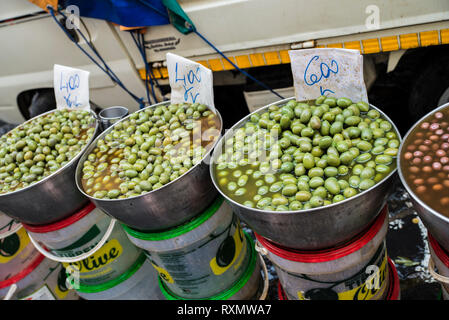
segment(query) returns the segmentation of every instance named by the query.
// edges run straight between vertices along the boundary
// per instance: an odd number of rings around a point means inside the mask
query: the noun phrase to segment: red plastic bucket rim
[[[388,260],[390,274],[389,278],[390,280],[390,284],[389,289],[386,300],[398,300],[399,298],[400,290],[400,286],[399,277],[394,263],[389,257]]]
[[[433,238],[429,232],[428,235],[429,242],[432,248],[436,255],[441,261],[445,266],[449,268],[449,253],[442,247],[440,245],[434,237]]]
[[[24,228],[28,231],[36,233],[46,233],[56,231],[64,228],[71,225],[84,217],[91,212],[96,208],[95,204],[91,202],[78,211],[67,218],[50,224],[44,225],[30,225],[22,223]]]
[[[289,248],[276,244],[254,232],[257,239],[268,251],[280,257],[291,261],[307,263],[315,263],[331,261],[344,257],[360,249],[373,239],[381,229],[388,213],[388,206],[385,205],[378,216],[372,224],[370,225],[363,231],[347,242],[335,247],[326,249],[308,251]]]
[[[11,285],[20,281],[28,275],[39,266],[41,262],[45,259],[45,256],[39,253],[36,259],[28,266],[12,277],[8,279],[1,281],[0,282],[0,289],[11,286]]]
[[[399,298],[400,288],[400,284],[398,275],[397,270],[393,262],[390,258],[388,258],[389,272],[390,270],[389,277],[390,283],[387,295],[386,300],[398,300]],[[278,299],[281,300],[288,300],[286,295],[279,280],[278,281],[277,287],[278,295]]]

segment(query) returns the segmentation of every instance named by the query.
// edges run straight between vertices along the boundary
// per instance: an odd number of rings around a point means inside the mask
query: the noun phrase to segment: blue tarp
[[[71,5],[76,5],[79,9],[79,15],[83,17],[87,17],[100,19],[115,23],[122,26],[129,27],[140,27],[171,24],[168,17],[167,9],[161,0],[63,0],[58,3],[64,8]]]

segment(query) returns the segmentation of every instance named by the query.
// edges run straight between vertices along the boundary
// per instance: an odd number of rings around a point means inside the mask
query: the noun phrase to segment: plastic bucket
[[[40,256],[39,252],[36,251],[25,230],[21,227],[16,233],[12,234],[7,237],[0,240],[0,281],[8,279],[14,276],[31,265],[36,258]]]
[[[23,225],[19,222],[8,216],[0,211],[0,239],[2,239],[12,234],[17,232],[22,226]]]
[[[41,245],[46,247],[51,253],[57,257],[68,257],[73,258],[86,253],[93,249],[101,240],[105,234],[111,222],[111,218],[102,211],[95,207],[94,203],[90,203],[71,216],[67,218],[51,224],[45,225],[33,225],[23,224],[24,228],[28,231],[29,236]]]
[[[222,197],[218,197],[201,215],[185,224],[162,233],[145,233],[123,226],[131,241],[137,246],[144,249],[149,259],[170,291],[179,296],[190,299],[206,298],[217,294],[231,287],[233,283],[241,277],[250,262],[251,251],[250,246],[243,233],[238,217],[233,213],[231,208]]]
[[[256,234],[258,242],[256,245],[258,250],[272,261],[286,295],[290,300],[322,300],[326,299],[343,300],[383,300],[388,292],[389,282],[385,237],[388,230],[388,210],[386,205],[381,213],[368,228],[350,241],[340,246],[324,250],[312,251],[304,251],[281,247]]]
[[[390,284],[387,295],[385,300],[400,300],[400,284],[399,279],[396,268],[393,262],[388,257],[389,273],[389,282]],[[280,281],[278,281],[278,299],[281,300],[288,300],[288,298],[285,293],[281,285]]]
[[[157,273],[146,258],[146,256],[142,253],[132,266],[118,278],[99,285],[81,285],[76,290],[81,297],[87,300],[162,300],[164,297],[161,292],[158,285]]]
[[[76,300],[80,298],[75,291],[67,288],[66,281],[66,274],[64,269],[60,263],[46,258],[35,250],[36,255],[33,255],[32,262],[13,276],[0,282],[0,298],[9,300],[13,299],[32,300]]]
[[[80,285],[86,285],[93,286],[103,284],[120,277],[136,262],[143,251],[131,243],[122,228],[119,224],[115,224],[111,234],[101,247],[94,253],[82,260],[63,264],[66,269],[73,277],[78,277]]]
[[[429,246],[431,254],[431,258],[429,260],[429,264],[428,269],[432,276],[438,281],[439,281],[442,287],[442,295],[444,300],[449,300],[449,253],[435,240],[429,232],[428,237]],[[436,266],[437,271],[434,270]]]
[[[241,277],[234,282],[231,287],[215,295],[199,299],[197,300],[253,300],[258,298],[258,294],[261,290],[262,285],[261,266],[259,256],[255,250],[253,241],[249,235],[243,232],[250,249],[249,263]],[[188,300],[187,299],[175,294],[167,287],[166,282],[159,277],[159,285],[163,294],[167,300]]]

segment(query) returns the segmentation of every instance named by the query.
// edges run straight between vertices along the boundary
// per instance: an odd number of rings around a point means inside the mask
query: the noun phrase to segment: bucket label
[[[0,240],[0,264],[4,264],[7,263],[16,257],[30,242],[30,240],[24,228],[22,228],[15,233],[7,237]]]
[[[107,242],[96,252],[87,258],[77,262],[71,263],[63,263],[64,267],[72,266],[76,270],[81,273],[81,279],[83,273],[89,273],[93,271],[97,271],[102,268],[103,268],[115,260],[121,255],[123,251],[122,247],[117,239],[112,239]],[[94,275],[97,276],[98,274]]]
[[[215,275],[220,275],[227,271],[230,267],[234,265],[234,270],[237,270],[240,266],[242,262],[243,255],[241,253],[247,243],[246,243],[243,232],[241,228],[236,228],[233,237],[227,237],[220,248],[217,254],[210,262],[210,267],[212,271]],[[240,261],[237,263],[234,262],[240,257]]]
[[[46,285],[45,285],[33,293],[21,299],[22,300],[56,300],[55,298],[49,289]]]
[[[376,297],[380,297],[387,290],[386,279],[388,279],[388,263],[385,245],[383,243],[379,248],[369,263],[356,274],[347,279],[332,283],[312,279],[305,275],[297,275],[289,274],[295,277],[314,282],[320,285],[326,285],[302,291],[298,291],[297,296],[299,300],[321,300],[325,299],[346,300],[370,300]],[[287,288],[290,285],[286,284]]]
[[[101,231],[97,225],[93,225],[82,237],[70,245],[63,248],[57,249],[52,249],[51,252],[56,255],[60,257],[74,257],[79,256],[87,252],[95,247],[101,239],[98,235],[101,235]]]
[[[151,252],[145,251],[147,257],[158,272],[160,277],[171,291],[177,295],[188,298],[202,298],[212,296],[227,289],[240,278],[246,269],[250,259],[250,247],[240,226],[239,219],[231,212],[220,217],[220,221],[215,222],[218,227],[210,234],[192,245],[166,252]]]

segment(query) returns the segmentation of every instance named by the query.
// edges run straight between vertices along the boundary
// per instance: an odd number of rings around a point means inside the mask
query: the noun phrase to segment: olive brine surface
[[[34,118],[7,133],[0,138],[0,194],[11,192],[30,186],[55,172],[77,156],[92,138],[95,131],[95,119],[90,112],[77,110],[57,110]]]
[[[113,125],[112,130],[105,135],[103,139],[98,140],[97,144],[82,165],[82,187],[87,194],[97,199],[122,199],[141,195],[158,189],[181,176],[198,163],[213,146],[220,135],[221,125],[219,117],[204,105],[197,103],[193,104],[175,104],[146,108],[135,113]]]
[[[344,200],[372,187],[391,173],[395,168],[400,139],[391,123],[377,111],[364,102],[353,103],[350,99],[321,96],[314,101],[302,102],[291,100],[283,106],[271,105],[264,112],[254,113],[246,123],[223,142],[222,151],[214,165],[214,174],[220,190],[234,201],[249,207],[269,211],[293,211],[320,207]]]

